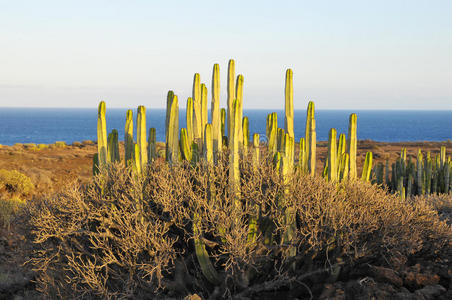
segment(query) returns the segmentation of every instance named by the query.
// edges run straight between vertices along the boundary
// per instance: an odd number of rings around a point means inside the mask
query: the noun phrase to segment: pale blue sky
[[[210,86],[211,70],[214,63],[220,63],[222,92],[221,106],[225,106],[225,82],[228,58],[236,59],[236,72],[244,74],[244,108],[283,108],[284,72],[289,66],[294,72],[294,94],[295,108],[304,109],[308,100],[314,100],[319,109],[452,109],[452,0],[334,1],[135,1],[131,0],[103,1],[44,1],[0,0],[0,106],[53,107],[96,107],[99,100],[105,100],[108,107],[135,107],[141,103],[149,107],[165,107],[166,92],[172,88],[184,104],[191,91],[193,74],[199,71],[202,80]]]

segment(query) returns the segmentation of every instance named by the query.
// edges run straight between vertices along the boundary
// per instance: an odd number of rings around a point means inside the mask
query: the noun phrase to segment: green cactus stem
[[[132,161],[132,168],[135,174],[141,174],[142,170],[141,168],[140,155],[140,148],[137,143],[134,143],[134,149]]]
[[[416,175],[417,191],[418,195],[424,195],[425,193],[425,182],[424,177],[423,160],[423,156],[420,148],[418,151],[418,152],[416,164]]]
[[[225,135],[226,123],[226,111],[223,107],[221,110],[221,133],[222,137],[223,137],[227,136]]]
[[[253,169],[254,167],[256,171],[259,164],[260,158],[260,138],[259,134],[255,133],[253,136],[253,146],[252,155],[252,159]]]
[[[362,172],[362,176],[361,179],[366,182],[369,182],[372,168],[372,152],[367,152]]]
[[[243,138],[242,136],[243,144],[243,149],[244,155],[247,155],[248,151],[249,139],[250,138],[249,133],[249,122],[248,117],[244,116],[242,120],[242,128]]]
[[[170,104],[169,121],[168,126],[168,140],[166,146],[166,160],[171,164],[179,162],[179,143],[178,139],[179,127],[179,110],[178,99],[177,95],[174,95],[172,100]]]
[[[242,150],[243,148],[243,131],[242,127],[243,109],[243,84],[244,80],[243,75],[241,75],[241,74],[237,76],[236,85],[236,99],[238,100],[239,110],[239,121],[238,119],[239,125],[239,149]]]
[[[154,161],[157,157],[156,144],[156,130],[155,128],[151,128],[149,129],[148,148],[148,161],[149,163]]]
[[[275,156],[274,155],[277,151],[278,130],[277,125],[277,113],[273,113],[269,114],[268,119],[267,133],[268,143],[268,151],[271,156]]]
[[[285,85],[285,130],[293,139],[294,137],[294,118],[293,95],[293,72],[290,68],[286,70]]]
[[[202,134],[201,138],[204,140],[205,125],[208,123],[208,106],[207,102],[208,96],[208,91],[206,86],[203,82],[203,84],[201,84],[201,118]]]
[[[140,106],[138,107],[137,118],[137,144],[139,148],[140,154],[139,159],[141,167],[141,170],[143,170],[147,164],[147,159],[148,157],[147,152],[146,125],[146,111],[144,106]]]
[[[128,166],[133,156],[134,146],[134,140],[133,135],[134,137],[133,128],[133,111],[129,109],[126,114],[125,132],[124,135],[125,161],[125,165]]]
[[[93,157],[93,168],[92,173],[93,171],[93,176],[95,176],[100,173],[99,164],[99,157],[98,153],[95,153]]]
[[[314,177],[316,166],[316,132],[315,111],[314,102],[310,101],[308,104],[306,123],[305,138],[308,163],[308,170],[310,175]]]
[[[328,181],[331,182],[335,182],[337,179],[337,146],[336,139],[337,133],[335,129],[331,128],[329,132],[328,147]]]
[[[300,138],[299,145],[299,168],[302,174],[307,174],[308,170],[307,159],[307,155],[305,138]]]
[[[236,209],[240,209],[240,181],[239,158],[239,110],[240,108],[238,100],[234,100],[233,105],[233,112],[232,116],[234,121],[232,125],[231,130],[229,145],[230,152],[229,157],[229,184],[231,192],[232,197],[234,200],[234,205]]]
[[[107,137],[106,120],[105,116],[106,112],[106,105],[104,101],[99,102],[98,110],[97,133],[97,139],[98,137],[97,145],[98,143],[99,168],[103,168],[107,165],[108,161],[107,148]]]
[[[192,159],[192,151],[188,136],[187,131],[185,128],[181,128],[180,133],[180,149],[183,160],[184,159],[188,161],[191,161]]]
[[[227,86],[227,127],[228,137],[229,143],[231,140],[231,135],[232,129],[231,129],[233,121],[233,102],[236,98],[235,79],[235,63],[233,59],[230,59],[228,65]]]
[[[107,150],[108,160],[111,162],[119,162],[120,160],[119,148],[118,135],[118,131],[114,128],[111,133],[108,135],[107,142]]]
[[[356,179],[357,177],[356,155],[357,153],[357,115],[353,113],[349,116],[349,122],[347,146],[348,150],[349,158],[349,178],[352,179]]]
[[[194,76],[193,84],[193,88],[192,95],[194,111],[193,122],[193,132],[194,142],[197,143],[200,148],[202,148],[202,133],[203,129],[202,124],[202,114],[201,93],[200,76],[197,72]]]
[[[213,145],[212,130],[212,126],[209,122],[205,125],[204,134],[203,133],[204,138],[203,157],[209,165],[213,164]]]
[[[189,97],[188,97],[186,105],[186,129],[187,133],[188,143],[190,146],[192,143],[194,138],[193,123],[193,98]]]
[[[212,76],[212,90],[211,113],[212,130],[213,140],[213,149],[215,161],[217,159],[217,155],[222,152],[222,139],[224,131],[224,122],[223,118],[222,111],[220,116],[220,72],[218,64],[214,64]]]

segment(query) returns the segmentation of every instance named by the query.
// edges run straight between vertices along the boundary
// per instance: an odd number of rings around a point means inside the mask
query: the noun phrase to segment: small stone
[[[417,295],[421,295],[425,297],[425,299],[429,300],[432,299],[432,300],[435,299],[447,291],[444,287],[438,284],[434,285],[430,285],[426,286],[423,288],[415,291],[416,296]]]

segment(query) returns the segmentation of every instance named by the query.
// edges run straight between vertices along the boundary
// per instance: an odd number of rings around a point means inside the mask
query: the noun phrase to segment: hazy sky
[[[244,108],[283,108],[284,76],[287,67],[294,70],[294,96],[295,108],[305,108],[308,100],[314,100],[318,109],[452,109],[452,0],[332,1],[212,1],[138,1],[130,0],[90,1],[0,0],[0,106],[53,107],[96,107],[99,100],[105,100],[108,107],[135,107],[141,103],[149,107],[164,107],[167,90],[173,89],[183,104],[191,92],[193,73],[198,72],[210,88],[211,71],[214,63],[220,63],[222,95],[221,105],[225,107],[225,95],[227,62],[230,57],[236,59],[236,71],[244,75]]]

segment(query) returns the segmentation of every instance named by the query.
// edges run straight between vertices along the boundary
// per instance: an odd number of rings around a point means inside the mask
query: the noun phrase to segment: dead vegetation
[[[37,201],[30,208],[30,221],[36,249],[30,263],[37,272],[38,290],[51,298],[108,299],[142,299],[172,297],[180,298],[190,294],[197,294],[205,298],[229,298],[246,299],[274,291],[288,291],[283,297],[290,298],[290,292],[295,291],[304,297],[318,296],[324,283],[333,282],[351,272],[354,266],[365,263],[393,268],[400,257],[442,258],[450,250],[452,234],[450,225],[439,217],[436,205],[423,198],[403,200],[372,185],[356,181],[335,185],[316,177],[293,176],[285,186],[271,164],[265,162],[255,169],[246,161],[241,164],[241,186],[239,202],[229,194],[227,158],[214,167],[181,164],[170,167],[160,160],[152,164],[143,176],[137,176],[121,165],[114,165],[87,185],[73,184],[57,195]],[[204,276],[194,250],[194,238],[202,239],[219,279],[218,284],[212,284]],[[257,219],[258,229],[256,235],[251,234],[250,225]],[[281,242],[289,232],[292,237],[290,243]],[[289,222],[287,212],[293,217]]]

